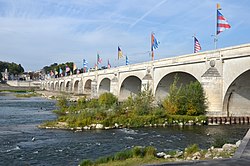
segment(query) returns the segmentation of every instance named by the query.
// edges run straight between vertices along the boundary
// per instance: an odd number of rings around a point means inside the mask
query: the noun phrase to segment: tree
[[[6,71],[4,70],[7,69],[9,73],[9,74],[18,75],[24,72],[24,68],[20,65],[22,64],[17,64],[13,62],[12,63],[6,62],[4,62],[0,61],[0,71],[2,72]]]
[[[177,76],[175,76],[174,81],[170,86],[170,89],[169,94],[164,100],[162,104],[165,109],[171,114],[177,114],[178,110],[178,105],[180,98],[179,100],[180,96],[180,88],[177,87],[177,84],[178,80]]]
[[[203,115],[206,113],[207,105],[207,99],[205,95],[204,91],[201,85],[198,81],[194,82],[190,82],[190,83],[184,86],[176,87],[178,79],[176,76],[175,79],[173,83],[170,87],[170,91],[168,96],[164,99],[162,104],[166,111],[171,114],[186,115],[196,116],[199,115]]]
[[[106,93],[108,92],[101,94],[99,97],[98,101],[101,106],[105,106],[106,108],[110,108],[111,106],[118,103],[118,98],[114,95],[111,93]]]

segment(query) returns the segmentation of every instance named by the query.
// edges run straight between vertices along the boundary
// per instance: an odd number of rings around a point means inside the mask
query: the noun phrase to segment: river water
[[[79,132],[60,130],[54,130],[38,129],[37,125],[41,124],[43,121],[55,119],[56,117],[52,112],[55,107],[55,101],[45,99],[36,97],[30,98],[17,98],[11,93],[0,93],[0,165],[6,166],[11,165],[23,166],[32,165],[42,166],[57,165],[78,165],[82,159],[95,159],[101,156],[105,156],[110,155],[116,152],[136,146],[147,146],[151,145],[156,147],[160,151],[164,151],[176,149],[182,150],[189,145],[196,143],[202,148],[208,148],[218,136],[222,137],[232,143],[234,143],[238,140],[243,138],[249,126],[250,125],[239,125],[203,126],[189,126],[181,127],[177,126],[161,128],[118,129],[110,130],[88,131]]]

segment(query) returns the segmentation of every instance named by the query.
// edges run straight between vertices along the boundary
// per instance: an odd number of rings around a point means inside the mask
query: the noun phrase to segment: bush
[[[99,106],[98,99],[92,99],[88,101],[87,104],[87,108],[98,108]]]
[[[60,110],[66,110],[64,109],[68,108],[68,99],[67,101],[66,97],[59,97],[58,101],[57,99],[57,105],[56,103],[57,107],[59,107]]]
[[[194,145],[191,145],[186,148],[185,149],[185,156],[189,156],[195,153],[196,152],[198,152],[200,150],[197,144],[192,144]]]
[[[133,154],[131,150],[124,150],[126,151],[118,152],[114,155],[114,160],[125,160],[129,158],[132,158],[133,156]]]
[[[92,166],[93,164],[94,163],[90,160],[83,160],[80,164],[80,166]]]
[[[113,105],[118,103],[118,98],[114,95],[111,93],[104,93],[100,95],[98,101],[100,105],[105,107],[108,108],[109,108]]]
[[[144,157],[145,153],[144,155],[144,149],[142,147],[136,146],[132,149],[133,157]]]
[[[227,143],[227,140],[222,136],[216,136],[212,145],[213,146],[216,148],[220,148],[225,144]]]
[[[157,149],[156,148],[152,146],[149,146],[145,148],[145,155],[148,156],[155,156],[157,151]]]
[[[111,156],[107,156],[109,157],[102,157],[98,158],[95,162],[95,165],[104,164],[102,163],[107,163],[113,160],[113,157]]]
[[[164,108],[169,114],[176,115],[187,115],[194,116],[203,115],[206,113],[207,105],[207,99],[205,95],[204,91],[201,85],[198,81],[194,82],[192,82],[184,86],[177,87],[178,78],[176,76],[173,83],[170,87],[170,91],[168,96],[163,100],[162,104]]]

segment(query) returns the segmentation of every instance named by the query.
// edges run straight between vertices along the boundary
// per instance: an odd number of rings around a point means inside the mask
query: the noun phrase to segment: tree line
[[[2,78],[1,72],[2,72],[6,71],[4,70],[7,69],[10,75],[18,75],[23,73],[24,72],[24,68],[20,65],[22,64],[17,64],[13,62],[12,63],[0,61],[0,78]]]

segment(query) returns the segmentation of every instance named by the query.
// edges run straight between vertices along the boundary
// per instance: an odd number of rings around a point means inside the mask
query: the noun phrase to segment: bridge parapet
[[[208,51],[192,54],[146,62],[102,70],[100,70],[63,77],[46,80],[42,83],[42,87],[49,90],[56,89],[63,91],[67,90],[71,93],[84,94],[91,94],[92,97],[97,97],[104,92],[110,92],[116,95],[120,98],[125,98],[131,94],[136,94],[145,89],[152,89],[153,94],[160,100],[165,96],[168,95],[169,87],[172,83],[175,75],[178,74],[180,84],[186,84],[192,81],[199,81],[202,85],[208,98],[209,106],[208,111],[210,116],[228,116],[234,114],[238,116],[242,114],[250,116],[250,48],[250,44],[245,44],[243,45]],[[57,88],[54,86],[60,86]]]

